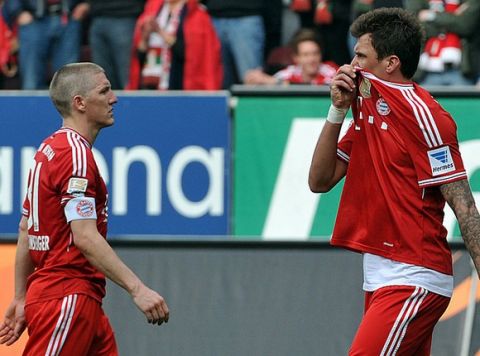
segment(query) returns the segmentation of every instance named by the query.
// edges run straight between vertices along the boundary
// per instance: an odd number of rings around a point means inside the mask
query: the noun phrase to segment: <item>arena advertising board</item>
[[[120,95],[114,110],[115,125],[101,131],[94,145],[95,158],[109,191],[109,236],[122,238],[131,235],[183,235],[218,235],[225,236],[229,233],[230,149],[230,124],[226,93],[210,95]],[[60,127],[61,118],[44,92],[40,95],[0,95],[0,214],[1,237],[16,235],[22,204],[26,189],[26,181],[34,153],[43,139]]]
[[[234,222],[233,232],[237,238],[275,240],[287,240],[328,239],[332,231],[342,187],[342,182],[330,192],[323,194],[312,194],[308,187],[308,172],[313,151],[319,134],[324,124],[330,101],[329,97],[265,97],[241,96],[238,101],[234,121],[235,143],[234,196],[233,200]],[[477,203],[480,206],[480,127],[477,114],[480,110],[480,98],[438,98],[439,102],[451,113],[457,123],[460,149]],[[447,207],[445,211],[444,224],[449,231],[449,238],[456,239],[460,235],[453,212]]]

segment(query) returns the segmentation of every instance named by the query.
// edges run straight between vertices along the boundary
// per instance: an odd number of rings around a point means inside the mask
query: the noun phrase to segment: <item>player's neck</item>
[[[76,121],[71,118],[64,118],[62,127],[69,128],[77,132],[83,137],[93,146],[94,143],[99,131],[85,124],[82,124],[82,122]]]
[[[406,78],[400,73],[393,73],[391,74],[383,72],[379,73],[372,72],[372,74],[376,76],[377,78],[388,82],[397,83],[410,83],[413,81],[410,79]]]

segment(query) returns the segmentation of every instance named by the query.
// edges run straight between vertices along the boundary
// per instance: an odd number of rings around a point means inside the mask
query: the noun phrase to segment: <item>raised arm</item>
[[[168,307],[163,297],[149,288],[136,276],[132,270],[125,265],[98,231],[96,225],[96,220],[75,220],[70,223],[75,245],[83,254],[91,264],[104,274],[108,278],[126,290],[132,297],[134,302],[137,306],[145,315],[149,323],[161,325],[164,321],[168,323],[169,315]]]
[[[343,178],[346,173],[347,168],[347,164],[337,158],[337,144],[342,124],[356,92],[354,79],[356,75],[351,65],[345,65],[340,67],[332,82],[330,90],[332,103],[329,110],[326,122],[318,139],[313,155],[309,173],[309,187],[314,192],[324,192],[328,191],[337,184],[339,180]]]
[[[461,233],[466,246],[471,256],[478,274],[480,277],[480,216],[475,203],[468,181],[466,179],[440,186],[440,189],[444,197],[454,212],[458,221]]]
[[[22,217],[19,224],[19,231],[18,238],[15,261],[15,288],[14,297],[5,314],[4,319],[0,325],[0,344],[5,344],[8,346],[16,342],[26,328],[26,323],[24,313],[24,309],[26,289],[27,279],[34,269],[29,253],[28,240],[28,223],[26,217]]]
[[[346,174],[347,164],[337,158],[337,144],[341,127],[341,124],[333,124],[327,121],[324,126],[317,142],[313,155],[309,173],[309,186],[311,191],[317,193],[326,192],[333,188]]]

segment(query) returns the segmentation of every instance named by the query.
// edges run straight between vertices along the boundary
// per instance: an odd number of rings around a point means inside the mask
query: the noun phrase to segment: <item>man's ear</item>
[[[392,55],[385,58],[386,64],[385,71],[389,74],[391,74],[400,69],[401,63],[399,58],[395,55]]]
[[[79,95],[75,95],[72,100],[73,100],[73,108],[81,112],[84,112],[86,109],[85,101],[83,97]]]

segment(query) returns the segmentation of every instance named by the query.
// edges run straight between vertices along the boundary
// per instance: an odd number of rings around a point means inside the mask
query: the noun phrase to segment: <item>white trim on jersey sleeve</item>
[[[343,151],[338,148],[337,149],[337,157],[346,162],[347,163],[349,163],[350,159],[349,155],[347,154]]]
[[[422,187],[433,185],[437,185],[449,182],[450,181],[457,180],[460,178],[467,178],[467,173],[464,171],[460,171],[462,172],[457,172],[452,174],[440,177],[422,180],[418,181],[419,186]]]
[[[65,206],[64,210],[67,221],[68,222],[75,220],[97,219],[95,199],[91,197],[75,197],[70,199]]]

